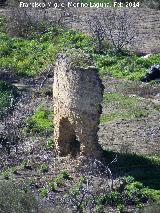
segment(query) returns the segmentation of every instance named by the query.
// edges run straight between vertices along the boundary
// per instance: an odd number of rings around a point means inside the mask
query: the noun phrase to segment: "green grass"
[[[140,78],[141,77],[145,75],[147,71],[147,69],[149,69],[151,65],[155,64],[159,64],[160,56],[160,54],[155,54],[150,57],[146,59],[142,58],[138,56],[134,55],[117,56],[108,54],[109,55],[96,55],[94,56],[96,65],[99,69],[99,72],[102,77],[106,75],[109,75],[114,77],[123,78],[130,80],[139,80]]]
[[[32,77],[37,75],[42,72],[46,68],[48,64],[55,62],[57,54],[64,50],[73,48],[77,50],[81,49],[92,56],[93,60],[99,71],[100,76],[108,75],[120,78],[125,78],[131,80],[139,80],[139,78],[145,75],[149,67],[154,64],[158,64],[160,59],[160,54],[155,54],[148,58],[149,59],[144,59],[138,56],[134,55],[130,55],[126,51],[125,54],[119,55],[115,55],[111,53],[113,51],[109,51],[106,46],[106,52],[109,52],[105,55],[95,54],[96,47],[95,46],[96,40],[81,32],[77,32],[73,30],[69,30],[58,28],[49,28],[47,32],[43,34],[33,32],[33,35],[28,38],[24,38],[12,37],[7,34],[4,29],[4,25],[5,21],[3,18],[0,18],[0,68],[8,68],[13,70],[17,74]]]
[[[30,76],[34,76],[43,71],[49,63],[52,63],[56,55],[58,48],[57,49],[54,47],[54,43],[50,43],[49,41],[45,41],[41,42],[40,39],[34,39],[12,38],[5,34],[6,33],[1,33],[0,36],[0,46],[1,50],[0,57],[0,67],[2,68],[6,68],[13,69],[17,74]]]
[[[69,31],[61,29],[54,28],[50,28],[47,33],[43,34],[37,34],[31,38],[25,38],[11,37],[4,32],[0,31],[0,68],[8,68],[14,70],[16,74],[32,77],[37,75],[42,72],[46,68],[48,64],[55,62],[56,57],[58,53],[64,49],[68,48],[69,49],[73,48],[85,50],[92,51],[93,47],[91,44],[92,39],[86,35],[82,33],[69,30]]]
[[[34,115],[33,115],[27,119],[27,124],[24,130],[27,134],[31,134],[48,135],[52,133],[53,133],[53,127],[54,129],[53,122],[53,114],[52,112],[48,110],[43,107],[39,107],[41,108],[38,108]]]
[[[11,107],[11,103],[14,104],[15,92],[15,88],[9,84],[3,81],[0,81],[0,116],[1,116]]]
[[[148,106],[142,105],[143,101],[141,100],[137,97],[133,97],[125,96],[119,93],[107,93],[109,94],[104,94],[103,100],[103,104],[107,107],[108,111],[108,113],[106,114],[102,114],[101,117],[101,122],[103,123],[111,121],[126,119],[130,119],[144,117],[148,116],[151,111]]]

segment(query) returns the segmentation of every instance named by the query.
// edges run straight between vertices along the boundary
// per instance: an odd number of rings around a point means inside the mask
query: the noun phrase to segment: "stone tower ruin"
[[[84,59],[84,56],[79,59],[75,56],[75,58],[68,57],[67,55],[62,54],[58,56],[54,72],[53,98],[54,102],[54,123],[55,127],[54,132],[54,138],[57,149],[61,157],[70,154],[75,157],[79,153],[83,155],[89,156],[100,157],[102,153],[102,149],[98,143],[98,137],[97,135],[100,115],[101,113],[101,105],[103,94],[103,86],[101,81],[97,73],[97,69],[93,66],[81,65],[74,64],[76,59],[80,64],[79,60]]]

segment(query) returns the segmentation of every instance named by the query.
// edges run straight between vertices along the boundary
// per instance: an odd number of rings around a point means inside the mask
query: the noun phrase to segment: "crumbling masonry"
[[[71,59],[62,54],[58,56],[58,57],[54,72],[53,98],[54,100],[54,123],[55,127],[54,132],[54,138],[58,152],[59,152],[60,156],[65,156],[69,154],[75,156],[79,153],[83,155],[98,157],[100,157],[102,153],[102,149],[98,143],[98,137],[97,135],[100,115],[101,113],[101,103],[103,95],[103,86],[101,81],[97,73],[97,69],[92,66],[86,68],[78,66],[72,65]]]

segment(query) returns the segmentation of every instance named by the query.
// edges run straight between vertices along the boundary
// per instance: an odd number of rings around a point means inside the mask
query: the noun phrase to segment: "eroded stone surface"
[[[69,154],[74,156],[79,152],[85,155],[91,155],[99,158],[102,153],[102,149],[98,143],[98,138],[97,133],[98,131],[99,119],[101,112],[101,103],[103,95],[103,86],[101,81],[98,76],[96,68],[91,66],[86,68],[76,66],[72,66],[72,60],[64,55],[59,55],[54,72],[54,84],[53,88],[54,110],[54,125],[55,123],[54,137],[55,143],[60,155],[65,156]]]

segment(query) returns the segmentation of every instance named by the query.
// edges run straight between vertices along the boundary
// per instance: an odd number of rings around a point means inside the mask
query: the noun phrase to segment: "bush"
[[[97,199],[97,203],[99,206],[102,205],[108,205],[116,207],[121,213],[121,211],[123,212],[129,205],[131,206],[135,206],[138,208],[140,208],[146,204],[150,201],[158,201],[160,198],[160,192],[159,190],[155,190],[144,187],[144,186],[141,182],[135,181],[133,177],[132,176],[128,176],[126,177],[120,178],[120,182],[119,180],[120,185],[114,189],[114,191],[109,192],[102,196],[99,196]]]
[[[0,212],[3,213],[34,213],[36,212],[37,204],[35,197],[33,196],[31,192],[27,190],[25,193],[23,190],[18,189],[18,188],[15,183],[2,180],[4,181],[0,181]]]
[[[42,188],[38,190],[40,191],[39,192],[41,196],[42,198],[43,196],[43,198],[48,196],[49,190],[46,188]]]

